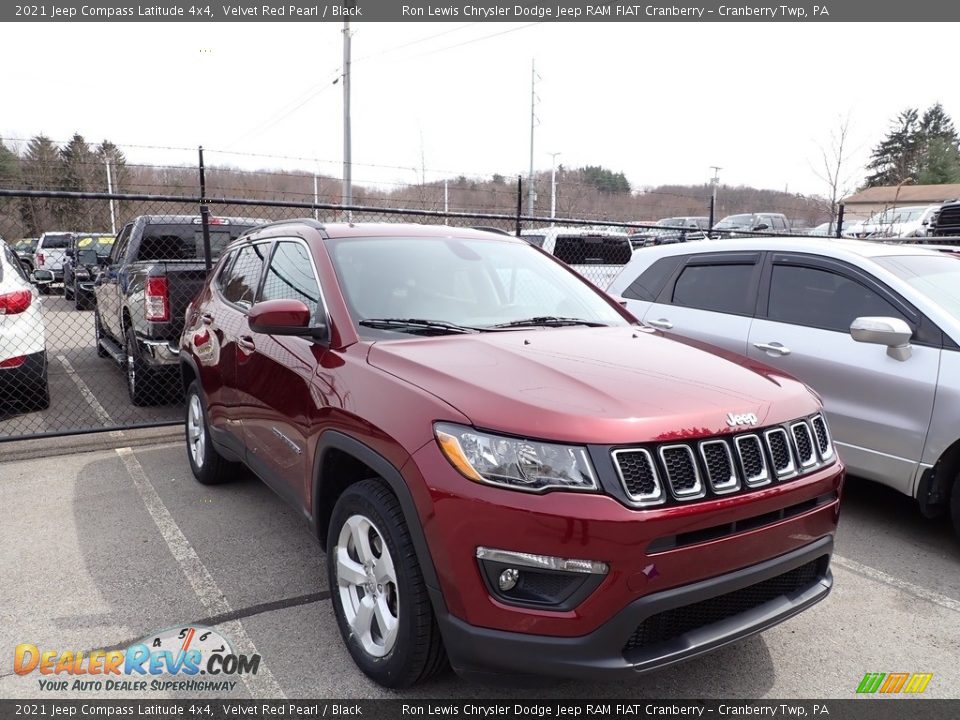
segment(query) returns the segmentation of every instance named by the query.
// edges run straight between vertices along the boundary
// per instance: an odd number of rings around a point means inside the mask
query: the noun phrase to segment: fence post
[[[205,268],[208,275],[212,268],[211,248],[209,230],[209,208],[206,202],[206,193],[205,170],[203,150],[202,145],[199,148],[199,170],[200,192],[200,212],[202,229],[203,247]]]
[[[839,203],[836,224],[836,238],[842,238],[842,231],[845,208],[844,203]]]
[[[522,176],[518,175],[517,202],[516,227],[516,236],[521,237],[521,225],[522,203]]]
[[[707,235],[708,239],[712,239],[712,229],[714,225],[715,221],[715,194],[711,194],[709,206],[709,210],[708,231]]]

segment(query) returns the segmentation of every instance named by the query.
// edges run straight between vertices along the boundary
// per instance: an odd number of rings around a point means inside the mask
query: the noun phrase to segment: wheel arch
[[[318,444],[313,469],[312,527],[324,549],[333,507],[342,491],[356,482],[375,476],[382,480],[398,500],[417,555],[418,562],[437,614],[446,612],[438,577],[420,520],[414,499],[401,473],[390,461],[368,446],[355,438],[340,432],[331,430],[323,433]],[[343,467],[342,462],[357,464],[347,468],[346,475],[336,476],[332,474]],[[364,473],[364,467],[371,472]]]
[[[949,506],[951,494],[955,492],[960,492],[960,477],[960,439],[957,439],[943,451],[933,466],[923,472],[917,485],[916,498],[922,513],[927,517],[935,517],[943,513]]]

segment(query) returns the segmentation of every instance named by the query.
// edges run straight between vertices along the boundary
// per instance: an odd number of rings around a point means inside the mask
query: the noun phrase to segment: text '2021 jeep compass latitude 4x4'
[[[231,243],[187,314],[180,355],[187,396],[187,454],[194,474],[203,484],[229,480],[241,460],[302,513],[325,548],[333,607],[345,642],[360,669],[384,686],[403,687],[428,677],[448,660],[461,673],[541,674],[577,678],[636,673],[693,656],[772,626],[826,597],[831,585],[829,566],[843,474],[817,399],[803,384],[760,363],[711,353],[641,326],[616,303],[557,260],[517,238],[465,229],[403,225],[325,225],[307,220],[266,225]]]

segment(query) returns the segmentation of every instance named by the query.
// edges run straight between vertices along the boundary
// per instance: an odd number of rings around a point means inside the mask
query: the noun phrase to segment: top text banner
[[[651,3],[607,2],[589,3],[582,0],[495,2],[480,0],[474,3],[413,0],[354,0],[337,3],[298,0],[268,3],[243,1],[227,3],[185,2],[180,1],[139,4],[116,0],[98,3],[79,0],[61,0],[34,4],[4,3],[0,7],[0,22],[92,22],[115,21],[177,22],[272,21],[278,22],[413,21],[562,22],[566,21],[665,22],[685,21],[690,22],[860,22],[951,21],[960,20],[960,4],[940,0],[819,0],[815,3],[798,0],[789,0],[790,4],[775,4],[767,2],[659,2]]]

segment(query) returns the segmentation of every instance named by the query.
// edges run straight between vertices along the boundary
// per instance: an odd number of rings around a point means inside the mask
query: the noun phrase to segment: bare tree
[[[838,117],[838,126],[830,132],[829,142],[826,146],[818,143],[820,154],[820,162],[812,167],[813,171],[827,186],[828,190],[824,210],[829,212],[829,233],[833,234],[840,201],[856,188],[855,176],[849,167],[849,157],[851,152],[849,147],[850,125],[849,113],[846,117]]]

